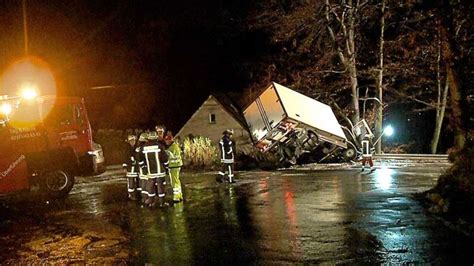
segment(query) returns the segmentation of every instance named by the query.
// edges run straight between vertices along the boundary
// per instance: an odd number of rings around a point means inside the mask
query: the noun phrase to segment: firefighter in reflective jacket
[[[180,171],[183,164],[181,154],[181,149],[178,143],[174,139],[171,133],[169,131],[167,135],[164,139],[165,142],[168,147],[167,151],[169,158],[169,172],[171,185],[173,189],[173,202],[179,202],[183,200],[182,190],[181,186],[180,177]]]
[[[372,136],[368,134],[366,134],[363,139],[362,142],[362,162],[361,160],[362,166],[362,171],[364,171],[365,166],[366,162],[368,162],[370,167],[370,172],[374,171],[373,166],[372,155],[374,150],[372,142]]]
[[[144,132],[139,135],[138,141],[137,152],[137,158],[139,169],[139,178],[138,189],[141,193],[141,200],[143,204],[146,201],[148,197],[148,193],[146,189],[146,184],[148,179],[147,175],[145,171],[145,165],[144,156],[142,152],[142,150],[144,146],[148,141],[147,136],[149,135],[145,132]]]
[[[137,196],[136,194],[139,189],[138,183],[139,181],[139,167],[138,163],[139,159],[139,149],[138,145],[137,136],[133,135],[128,135],[127,140],[130,146],[128,155],[127,159],[123,165],[123,168],[126,173],[126,175],[128,182],[127,186],[128,190],[128,198],[131,200],[137,200]]]
[[[233,133],[233,129],[228,129],[223,132],[223,137],[220,139],[219,144],[221,157],[222,169],[219,173],[219,176],[215,179],[219,182],[224,181],[227,174],[227,180],[231,183],[235,183],[234,176],[234,164],[235,144],[232,138]]]
[[[149,206],[154,206],[156,203],[156,195],[158,192],[159,202],[161,207],[166,203],[164,202],[165,192],[164,181],[166,173],[166,169],[168,166],[168,157],[165,151],[165,147],[158,140],[158,135],[154,132],[149,132],[147,138],[148,140],[141,150],[142,154],[142,164],[143,172],[147,174],[146,190],[147,194],[147,198],[144,203]]]

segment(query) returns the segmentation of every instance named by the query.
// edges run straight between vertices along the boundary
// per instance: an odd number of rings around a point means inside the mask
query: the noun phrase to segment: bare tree
[[[377,139],[382,135],[383,121],[383,110],[384,106],[383,101],[383,84],[384,62],[384,39],[385,17],[385,0],[382,0],[381,5],[380,33],[379,44],[379,66],[377,71],[376,84],[376,88],[378,100],[378,106],[376,115],[375,126],[375,134]],[[376,145],[376,153],[381,153],[382,141],[380,137],[380,141]]]
[[[450,102],[452,113],[451,122],[455,131],[455,147],[459,150],[463,149],[466,139],[466,133],[465,128],[462,121],[463,113],[461,101],[462,101],[461,94],[462,94],[460,80],[458,76],[457,70],[455,68],[455,58],[453,50],[453,42],[454,42],[452,34],[448,33],[448,28],[452,25],[448,25],[448,23],[445,18],[442,24],[441,22],[440,32],[441,40],[441,47],[443,58],[445,61],[446,67],[447,83],[449,83],[450,98]]]
[[[437,86],[438,90],[436,106],[436,117],[434,134],[432,139],[431,146],[431,151],[434,155],[436,153],[443,121],[446,107],[447,103],[447,99],[449,86],[448,80],[446,80],[445,85],[442,91],[441,73],[440,69],[441,61],[441,44],[440,31],[438,27],[438,44],[437,67]]]
[[[334,44],[339,59],[347,71],[350,79],[353,112],[352,117],[352,121],[355,125],[360,119],[359,96],[358,88],[357,65],[357,57],[355,41],[355,34],[356,18],[360,5],[358,0],[352,1],[353,0],[342,1],[338,4],[330,4],[329,0],[326,0],[325,14],[327,22],[327,27],[330,37]],[[340,31],[336,32],[333,25],[337,26]]]

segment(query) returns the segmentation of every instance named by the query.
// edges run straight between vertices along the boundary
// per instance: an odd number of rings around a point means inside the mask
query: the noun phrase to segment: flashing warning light
[[[30,57],[23,58],[11,64],[0,76],[0,95],[19,96],[25,99],[33,99],[40,95],[56,95],[57,91],[55,78],[47,63],[38,57],[28,56]]]
[[[2,114],[7,116],[11,114],[12,110],[12,106],[11,105],[7,103],[3,103],[0,107],[0,111]]]
[[[21,97],[27,100],[31,100],[36,98],[38,95],[37,89],[32,85],[28,84],[24,85],[23,85],[21,90],[20,93]]]

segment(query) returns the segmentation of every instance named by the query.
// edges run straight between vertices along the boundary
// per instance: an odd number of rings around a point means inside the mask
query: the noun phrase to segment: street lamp
[[[392,135],[393,135],[394,131],[393,127],[390,125],[389,125],[385,127],[383,131],[383,135],[384,134],[389,137]]]
[[[375,146],[377,142],[379,142],[381,140],[382,136],[386,135],[388,137],[392,136],[394,134],[394,130],[392,126],[390,125],[389,125],[385,127],[382,133],[379,137],[374,143],[373,145]]]

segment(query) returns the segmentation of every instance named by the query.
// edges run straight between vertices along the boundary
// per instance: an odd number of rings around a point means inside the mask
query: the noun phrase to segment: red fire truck
[[[91,128],[86,111],[83,99],[75,97],[66,97],[44,96],[27,99],[15,97],[0,96],[0,196],[22,191],[42,191],[52,197],[62,197],[68,194],[74,184],[74,176],[92,174],[97,168]]]

